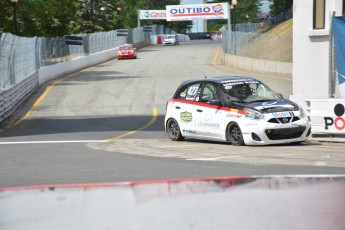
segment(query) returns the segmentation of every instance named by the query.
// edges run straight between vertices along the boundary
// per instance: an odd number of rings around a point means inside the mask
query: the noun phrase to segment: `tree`
[[[62,0],[58,2],[50,0],[20,0],[16,3],[17,15],[17,26],[20,36],[61,36],[61,34],[65,34],[69,31],[68,26],[69,21],[74,15],[70,13],[75,11],[75,1],[71,0]],[[13,15],[12,4],[9,0],[1,3],[0,8],[0,30],[7,32],[13,32]]]
[[[77,10],[75,14],[75,20],[70,21],[70,31],[73,33],[89,33],[105,31],[115,30],[121,26],[121,22],[120,18],[121,8],[118,1],[106,0],[99,1],[95,0],[77,0]]]
[[[235,16],[234,20],[236,24],[239,23],[245,23],[252,22],[256,22],[257,19],[256,18],[257,13],[260,12],[260,8],[262,4],[261,1],[262,0],[238,0],[234,10],[231,12],[236,15]]]
[[[292,8],[293,2],[293,0],[268,0],[271,2],[270,7],[270,14],[273,15],[277,15],[288,10]]]
[[[127,28],[127,29],[137,27],[137,14],[139,9],[160,10],[164,10],[166,5],[175,5],[179,4],[179,0],[58,0],[19,0],[17,4],[17,26],[20,36],[38,36],[53,37],[71,34],[89,33],[93,32],[108,31]],[[13,33],[14,29],[13,22],[13,5],[10,0],[0,1],[0,31]],[[192,22],[168,22],[164,20],[158,20],[154,21],[143,21],[143,25],[162,24],[181,33],[191,27]]]

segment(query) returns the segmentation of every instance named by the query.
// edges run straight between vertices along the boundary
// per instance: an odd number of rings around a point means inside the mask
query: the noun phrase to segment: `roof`
[[[208,77],[196,79],[188,80],[182,83],[182,85],[189,84],[187,83],[199,81],[205,82],[206,81],[210,82],[221,83],[225,81],[231,81],[229,80],[236,81],[236,80],[240,81],[244,79],[254,80],[256,81],[260,81],[252,77],[244,76],[228,76],[226,77],[214,77],[208,78]]]

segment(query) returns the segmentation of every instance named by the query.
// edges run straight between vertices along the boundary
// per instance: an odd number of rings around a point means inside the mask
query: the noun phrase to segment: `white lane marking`
[[[158,146],[161,148],[169,148],[184,147],[196,147],[199,145],[166,145],[164,146]]]
[[[209,158],[190,158],[185,160],[188,160],[193,161],[191,160],[200,161],[215,161],[228,158],[239,158],[244,156],[225,156],[227,157],[223,157]]]
[[[45,144],[62,143],[99,143],[103,141],[101,140],[73,140],[69,141],[31,141],[13,142],[0,142],[0,145],[7,145],[24,144]]]
[[[319,161],[320,162],[316,162],[315,165],[318,166],[323,166],[327,165],[327,162],[323,162]]]

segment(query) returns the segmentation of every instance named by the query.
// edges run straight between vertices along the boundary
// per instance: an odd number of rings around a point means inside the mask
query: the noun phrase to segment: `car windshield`
[[[235,79],[233,80],[229,80],[221,82],[221,88],[224,93],[229,101],[234,102],[255,102],[264,101],[279,100],[281,97],[267,86],[261,82],[256,80],[250,79]]]
[[[128,45],[124,46],[122,46],[118,49],[123,50],[128,50],[132,49],[132,47]]]
[[[174,39],[176,37],[174,35],[170,35],[165,38],[167,39]]]

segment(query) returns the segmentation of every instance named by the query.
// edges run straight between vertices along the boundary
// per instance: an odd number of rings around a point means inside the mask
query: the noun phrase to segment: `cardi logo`
[[[181,121],[186,122],[191,122],[192,120],[192,115],[191,113],[186,111],[187,112],[182,112],[180,115],[180,117]]]
[[[345,108],[343,104],[336,104],[334,108],[334,112],[337,117],[336,118],[328,117],[324,117],[325,125],[325,129],[328,130],[329,128],[329,126],[334,126],[338,130],[344,130],[345,128],[345,120],[343,116],[344,116],[345,112]]]

